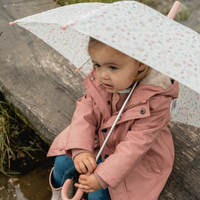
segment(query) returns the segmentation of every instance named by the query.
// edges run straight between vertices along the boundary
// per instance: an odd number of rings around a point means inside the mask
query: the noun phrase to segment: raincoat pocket
[[[162,175],[162,172],[156,160],[155,156],[154,156],[152,151],[150,149],[146,154],[145,156],[148,161],[149,165],[155,176],[156,177],[158,177]]]

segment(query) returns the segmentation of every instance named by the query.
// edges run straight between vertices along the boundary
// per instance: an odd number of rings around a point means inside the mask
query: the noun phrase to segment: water
[[[48,177],[53,163],[53,159],[48,159],[44,158],[44,161],[37,167],[33,170],[23,175],[19,175],[12,177],[7,177],[1,174],[0,177],[0,200],[50,200],[51,198],[51,190],[48,181]]]

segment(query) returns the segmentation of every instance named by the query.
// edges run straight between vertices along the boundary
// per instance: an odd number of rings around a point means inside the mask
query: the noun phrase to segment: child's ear
[[[138,70],[138,74],[136,78],[135,79],[136,81],[140,81],[141,80],[145,77],[148,72],[149,67],[148,66],[144,64],[139,62],[138,65],[139,63]]]
[[[139,65],[138,70],[140,72],[144,71],[147,67],[148,66],[140,62],[137,64]]]

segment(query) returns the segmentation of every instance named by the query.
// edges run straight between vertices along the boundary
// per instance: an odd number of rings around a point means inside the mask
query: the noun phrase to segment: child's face
[[[106,45],[99,46],[97,45],[89,52],[94,66],[95,68],[97,77],[99,82],[106,88],[108,92],[113,93],[129,88],[134,82],[136,77],[138,74],[139,66],[139,62],[132,58],[126,55],[121,53],[110,47]]]

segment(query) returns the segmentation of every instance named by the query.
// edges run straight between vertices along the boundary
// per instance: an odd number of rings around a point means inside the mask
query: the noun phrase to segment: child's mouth
[[[112,85],[106,84],[101,84],[107,89],[112,89],[114,87]]]

